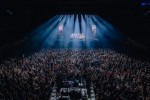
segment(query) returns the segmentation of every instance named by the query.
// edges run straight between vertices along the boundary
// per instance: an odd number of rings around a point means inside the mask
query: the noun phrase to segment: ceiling
[[[150,14],[146,12],[150,11],[149,7],[141,7],[140,4],[142,0],[52,0],[1,0],[0,3],[0,46],[2,46],[6,44],[11,44],[13,40],[14,41],[20,40],[24,37],[29,35],[31,31],[44,22],[55,15],[60,14],[68,14],[72,13],[85,14],[96,14],[100,16],[105,19],[116,27],[117,27],[119,31],[120,31],[128,37],[132,38],[146,46],[150,47],[150,42],[149,38],[150,28],[149,30],[150,23],[148,19],[150,18]]]

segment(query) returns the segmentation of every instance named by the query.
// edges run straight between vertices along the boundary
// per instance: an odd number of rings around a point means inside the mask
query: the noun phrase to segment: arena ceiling
[[[72,13],[83,14],[95,14],[100,16],[105,19],[116,27],[124,34],[147,47],[150,47],[150,42],[149,38],[150,28],[149,30],[150,23],[148,19],[150,18],[150,14],[147,12],[150,10],[149,7],[141,7],[140,4],[142,0],[93,0],[12,0],[1,0],[0,3],[0,45],[1,47],[5,47],[5,45],[8,45],[25,37],[29,36],[31,31],[50,18],[58,14],[68,14]]]

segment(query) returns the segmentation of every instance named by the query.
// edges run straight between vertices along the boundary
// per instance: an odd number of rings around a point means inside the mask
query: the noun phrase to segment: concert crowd
[[[87,83],[91,82],[94,86],[95,93],[96,97],[96,100],[150,100],[150,66],[149,62],[139,60],[118,52],[108,49],[43,49],[29,56],[23,56],[19,58],[12,58],[3,62],[0,66],[0,99],[5,100],[48,100],[52,91],[52,86],[53,88],[55,82],[62,79],[68,79],[71,77],[75,77],[80,76],[84,77],[87,81]]]

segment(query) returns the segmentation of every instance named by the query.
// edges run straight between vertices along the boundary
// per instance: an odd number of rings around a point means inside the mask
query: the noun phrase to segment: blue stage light
[[[100,17],[96,15],[85,15],[79,14],[81,15],[75,14],[76,15],[71,14],[73,15],[64,15],[56,16],[49,20],[34,31],[33,39],[32,43],[33,41],[34,46],[38,46],[43,47],[41,46],[58,47],[65,47],[78,48],[84,47],[89,48],[94,47],[95,43],[96,43],[99,45],[107,46],[112,44],[110,43],[113,42],[108,40],[115,40],[119,39],[119,36],[117,32],[113,26]],[[60,34],[61,33],[63,34]]]

